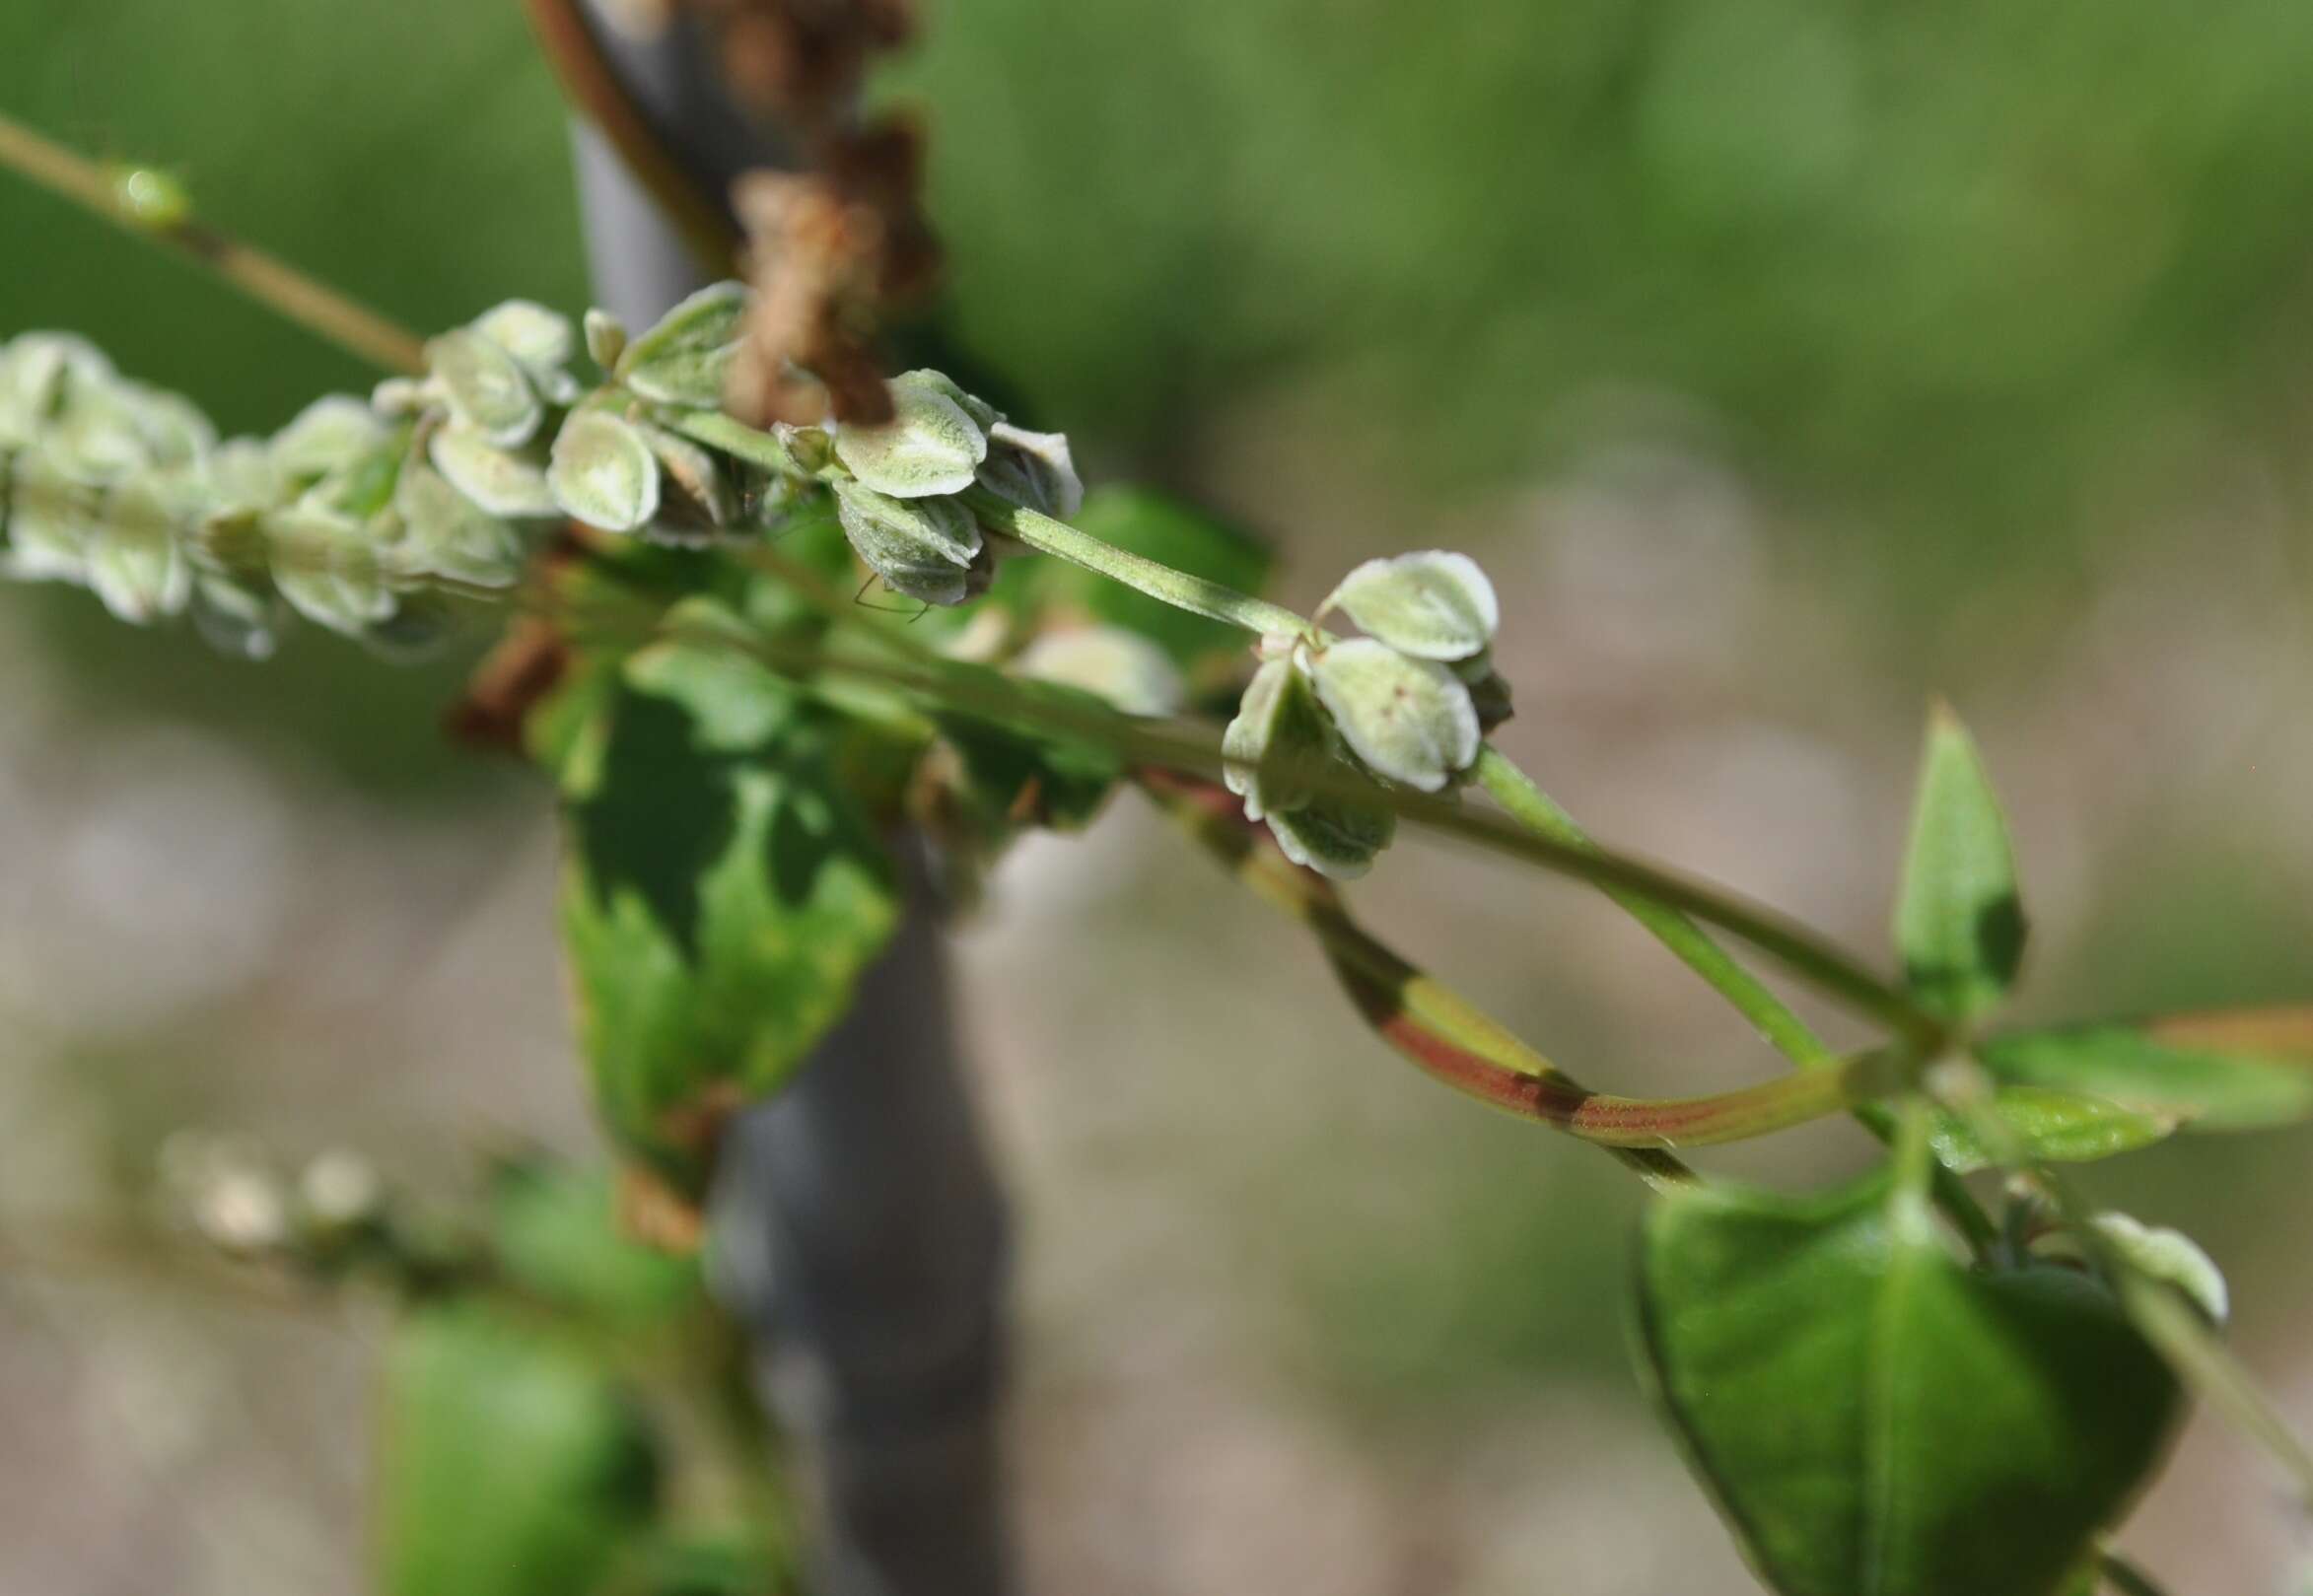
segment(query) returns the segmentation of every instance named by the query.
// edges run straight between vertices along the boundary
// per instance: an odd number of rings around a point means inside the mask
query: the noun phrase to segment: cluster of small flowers
[[[183,1220],[219,1251],[239,1259],[317,1262],[340,1255],[372,1238],[388,1217],[386,1193],[375,1167],[361,1155],[339,1147],[315,1155],[293,1178],[285,1175],[255,1145],[242,1138],[187,1131],[174,1134],[161,1148],[159,1194],[166,1217]]]
[[[1509,715],[1507,692],[1492,665],[1490,648],[1500,620],[1497,595],[1481,569],[1464,554],[1427,551],[1368,561],[1350,572],[1316,613],[1315,624],[1339,609],[1367,635],[1343,641],[1318,630],[1263,639],[1261,664],[1224,737],[1225,779],[1251,819],[1266,821],[1284,854],[1335,879],[1362,876],[1394,835],[1394,814],[1374,780],[1434,795],[1459,780],[1476,762],[1486,732]]]
[[[190,401],[123,379],[100,351],[70,334],[30,333],[0,347],[0,576],[86,585],[119,617],[139,625],[188,611],[203,635],[230,653],[267,657],[292,613],[388,649],[411,647],[440,634],[446,611],[429,589],[436,579],[488,587],[511,584],[524,554],[516,529],[450,487],[424,460],[416,425],[344,395],[320,398],[272,438],[221,440]]]
[[[602,377],[591,386],[573,373],[583,334],[566,316],[514,300],[428,343],[425,376],[383,382],[368,402],[338,394],[317,400],[273,438],[224,440],[190,401],[123,379],[97,349],[69,334],[30,333],[0,347],[0,575],[90,586],[119,617],[139,624],[189,611],[203,633],[228,651],[262,659],[292,613],[391,650],[431,641],[446,620],[443,586],[495,589],[515,583],[527,552],[525,532],[566,517],[602,530],[679,541],[760,532],[811,483],[832,487],[845,533],[866,564],[895,590],[931,603],[955,603],[984,587],[991,563],[975,520],[956,496],[977,484],[1016,504],[1068,517],[1082,501],[1065,437],[1024,432],[937,373],[910,372],[890,383],[894,417],[881,425],[774,426],[738,458],[690,435],[719,412],[742,339],[747,289],[728,282],[698,292],[637,338],[599,311],[585,317],[582,343]]]
[[[1011,425],[1000,412],[934,371],[912,371],[891,381],[894,417],[878,426],[839,425],[832,428],[832,453],[843,474],[832,477],[843,531],[860,558],[893,590],[931,604],[953,605],[984,590],[993,573],[993,557],[978,519],[960,495],[980,487],[1016,506],[1067,520],[1082,508],[1083,490],[1065,435],[1030,432]]]

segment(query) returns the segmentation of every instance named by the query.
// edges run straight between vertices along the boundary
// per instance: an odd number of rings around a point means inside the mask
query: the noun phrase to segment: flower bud
[[[512,356],[537,392],[556,405],[568,405],[577,399],[581,388],[567,369],[577,349],[576,331],[568,317],[526,300],[516,299],[504,302],[474,320],[472,329]]]
[[[432,340],[425,346],[428,369],[442,388],[451,416],[461,426],[502,448],[518,448],[537,434],[545,413],[540,396],[520,361],[495,341],[471,327],[455,329]]]
[[[1394,836],[1395,814],[1386,804],[1326,796],[1297,809],[1268,815],[1267,823],[1282,852],[1296,864],[1333,879],[1354,879],[1365,874]]]
[[[1410,658],[1372,638],[1334,643],[1313,658],[1312,670],[1316,691],[1351,749],[1377,775],[1424,792],[1437,792],[1475,761],[1481,742],[1478,717],[1469,689],[1442,663]]]
[[[892,420],[874,426],[844,424],[835,434],[835,455],[863,486],[893,498],[909,499],[958,493],[973,483],[976,471],[988,453],[988,438],[978,423],[954,400],[926,382],[891,383]]]
[[[628,343],[628,334],[624,323],[609,312],[599,309],[590,309],[585,313],[583,322],[585,341],[590,358],[606,372],[616,367]]]
[[[587,410],[570,417],[553,443],[546,479],[561,512],[590,525],[611,532],[629,532],[649,522],[659,511],[661,488],[659,462],[639,428],[604,410]]]
[[[312,402],[272,438],[268,447],[272,469],[286,483],[302,486],[339,468],[378,446],[386,436],[386,427],[367,404],[345,395],[327,395]]]
[[[1247,818],[1255,820],[1307,805],[1315,797],[1315,779],[1340,761],[1340,740],[1307,679],[1289,657],[1264,661],[1251,680],[1223,738],[1224,780],[1229,791],[1244,798]]]
[[[1010,503],[1065,520],[1074,518],[1082,508],[1084,492],[1065,434],[1031,433],[999,421],[989,429],[989,454],[977,473],[979,482]]]
[[[842,529],[859,557],[892,590],[927,603],[952,605],[969,595],[967,573],[981,549],[981,537],[969,515],[951,500],[936,498],[897,499],[846,481],[834,484]]]
[[[516,519],[552,518],[562,513],[544,467],[527,451],[520,453],[496,448],[478,435],[455,425],[437,428],[428,439],[426,455],[436,470],[456,490],[491,515]]]
[[[613,376],[633,393],[658,402],[696,408],[720,409],[730,371],[740,344],[740,321],[748,299],[743,285],[724,281],[700,290],[676,305],[650,329],[626,343],[612,367]]]
[[[435,576],[482,587],[507,587],[517,581],[524,559],[524,547],[513,526],[489,514],[425,462],[411,462],[403,467],[395,489],[394,508],[403,531],[393,551],[395,570],[406,576]]]
[[[1487,650],[1499,626],[1499,603],[1491,584],[1474,561],[1458,553],[1431,550],[1364,562],[1345,577],[1318,613],[1338,608],[1346,612],[1364,632],[1403,654],[1420,659],[1451,661],[1471,658]]]

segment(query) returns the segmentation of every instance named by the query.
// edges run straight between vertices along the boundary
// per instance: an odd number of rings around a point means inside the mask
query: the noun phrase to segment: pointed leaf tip
[[[2004,997],[2019,967],[2026,936],[2013,853],[2005,819],[1974,741],[1949,706],[1938,700],[1931,707],[1895,922],[1895,939],[1914,994],[1945,1018],[1965,1021],[1981,1015]]]

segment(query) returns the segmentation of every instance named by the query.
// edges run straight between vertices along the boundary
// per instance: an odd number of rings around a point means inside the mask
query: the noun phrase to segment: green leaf
[[[2087,1093],[2144,1113],[2177,1118],[2200,1130],[2253,1129],[2294,1122],[2313,1112],[2313,1034],[2296,1036],[2292,1029],[2309,1011],[2272,1010],[2190,1016],[2012,1033],[1981,1040],[1976,1053],[1987,1071],[2002,1083]]]
[[[618,1382],[569,1343],[479,1303],[465,1302],[418,1310],[397,1327],[387,1355],[378,1491],[381,1587],[386,1596],[586,1596],[608,1587],[619,1561],[646,1527],[656,1507],[658,1470],[650,1434]]]
[[[1931,713],[1895,923],[1895,938],[1912,990],[1921,1002],[1947,1019],[1966,1020],[1980,1015],[2003,998],[2019,967],[2026,932],[2005,819],[1973,741],[1947,706],[1938,704]]]
[[[2175,1379],[2099,1284],[2079,1271],[2048,1265],[1987,1276],[1962,1266],[1935,1232],[1925,1205],[1878,1174],[1839,1191],[1802,1198],[1709,1186],[1660,1201],[1645,1226],[1638,1284],[1641,1333],[1657,1397],[1754,1567],[1780,1596],[2055,1596],[2155,1470],[2181,1404]]]
[[[1093,818],[1123,773],[1122,757],[1099,746],[1046,733],[1027,723],[1012,723],[960,711],[938,712],[933,718],[959,757],[965,799],[984,832],[997,837],[1019,825],[1032,824],[1066,830],[1080,828]],[[1008,683],[1011,694],[1031,704],[1049,704],[1063,711],[1107,708],[1096,697],[1079,689],[1045,681],[1015,679]],[[957,673],[986,672],[986,667],[957,663],[947,667]]]
[[[613,532],[633,531],[649,522],[659,512],[661,489],[660,464],[641,429],[605,411],[588,410],[572,416],[555,438],[546,479],[561,512],[590,525]]]
[[[491,1238],[499,1264],[511,1281],[540,1299],[629,1328],[660,1321],[705,1305],[703,1276],[696,1256],[679,1256],[630,1240],[618,1222],[613,1183],[608,1171],[534,1157],[504,1161],[492,1170],[490,1189]]]
[[[1374,639],[1354,639],[1330,645],[1314,658],[1312,672],[1316,691],[1350,748],[1378,776],[1427,792],[1437,792],[1475,760],[1482,741],[1474,703],[1467,687],[1443,663],[1411,658]]]
[[[600,686],[584,729],[562,734],[565,749],[585,749],[566,807],[567,860],[561,920],[598,1109],[615,1141],[693,1196],[710,1170],[716,1133],[733,1110],[777,1088],[849,1006],[855,981],[890,936],[900,911],[888,862],[874,831],[832,770],[826,733],[768,671],[753,680],[719,668],[685,669],[659,654],[626,680]],[[729,699],[735,694],[762,695],[756,742],[732,747],[749,713]]]
[[[1493,587],[1475,561],[1461,554],[1434,549],[1367,561],[1349,572],[1318,613],[1339,606],[1365,633],[1407,655],[1443,661],[1471,659],[1488,650],[1500,622],[1499,602]]]
[[[1088,495],[1074,521],[1079,528],[1112,545],[1243,591],[1257,592],[1267,581],[1272,563],[1268,551],[1244,531],[1162,494],[1130,487],[1105,487]],[[1126,587],[1055,561],[1022,562],[1019,569],[1039,572],[1046,595],[1156,642],[1192,678],[1200,665],[1223,654],[1241,659],[1246,636],[1238,628],[1180,610]]]
[[[1995,1090],[1991,1104],[2032,1158],[2062,1162],[2089,1161],[2139,1149],[2173,1135],[2181,1122],[2175,1114],[2155,1114],[2080,1093],[2033,1086],[2001,1086]],[[2000,1162],[1959,1116],[1939,1114],[1932,1140],[1938,1160],[1959,1173],[1994,1166]]]
[[[989,452],[986,432],[958,403],[928,383],[893,383],[889,386],[894,409],[892,420],[876,425],[846,424],[836,432],[835,454],[864,487],[897,498],[910,499],[958,493],[973,483],[977,469]]]

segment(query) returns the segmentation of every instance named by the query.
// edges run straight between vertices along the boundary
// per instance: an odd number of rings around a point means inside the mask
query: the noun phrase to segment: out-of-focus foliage
[[[517,8],[438,0],[363,8],[256,0],[193,7],[143,1],[22,0],[0,10],[0,106],[100,156],[150,162],[178,175],[199,212],[418,327],[446,327],[510,295],[576,309],[586,293],[562,107]],[[183,260],[147,247],[13,178],[0,179],[0,237],[9,240],[1,331],[69,326],[100,342],[128,370],[192,398],[228,432],[272,432],[318,391],[367,388],[377,374],[255,307]],[[128,697],[155,714],[222,723],[249,736],[319,752],[363,781],[410,790],[473,768],[444,749],[434,713],[458,673],[456,660],[421,674],[382,670],[355,651],[311,637],[290,643],[291,664],[262,675],[173,639],[119,636],[63,593],[9,594],[7,614],[35,617],[70,647],[77,685],[91,694]]]
[[[1053,8],[1037,0],[979,0],[945,14],[909,81],[940,106],[933,201],[951,243],[961,327],[1080,429],[1179,466],[1200,438],[1180,425],[1292,373],[1335,384],[1342,402],[1386,406],[1396,464],[1433,482],[1474,467],[1480,482],[1573,438],[1588,388],[1657,388],[1714,406],[1750,461],[1802,491],[1850,495],[1934,533],[1938,559],[2096,526],[2075,517],[2083,478],[2160,468],[2131,455],[2285,384],[2313,341],[2299,264],[2313,243],[2313,16],[2249,0],[2221,0],[2185,18],[2166,0],[2028,8],[1967,0],[1926,13],[1778,0],[1456,0],[1440,9],[1372,1],[1257,7],[1194,0]]]

